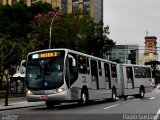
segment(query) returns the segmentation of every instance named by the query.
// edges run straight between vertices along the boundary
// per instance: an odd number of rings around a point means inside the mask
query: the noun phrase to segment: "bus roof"
[[[149,65],[145,65],[133,64],[122,64],[123,66],[127,66],[140,67],[152,67]]]
[[[69,52],[77,54],[86,56],[87,57],[99,60],[111,63],[118,64],[115,62],[111,61],[97,57],[90,55],[80,52],[69,49],[63,48],[58,48],[54,49],[46,49],[32,52],[31,51],[28,55],[41,52],[55,51],[62,50],[66,51],[64,52]]]

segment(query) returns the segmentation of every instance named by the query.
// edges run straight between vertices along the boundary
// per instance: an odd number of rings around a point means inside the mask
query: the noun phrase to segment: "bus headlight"
[[[34,93],[32,91],[28,90],[27,93],[27,95],[32,95]]]
[[[63,92],[64,91],[63,88],[58,88],[56,91],[59,93]]]

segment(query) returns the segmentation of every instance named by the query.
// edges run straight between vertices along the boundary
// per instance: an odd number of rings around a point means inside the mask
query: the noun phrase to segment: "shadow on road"
[[[53,106],[53,108],[47,108],[46,106],[42,106],[37,108],[33,108],[29,110],[35,110],[33,111],[38,110],[63,110],[67,109],[80,108],[84,107],[93,106],[95,107],[97,105],[109,103],[110,103],[114,102],[108,99],[107,100],[101,101],[91,101],[89,104],[85,105],[81,105],[76,102],[72,103],[74,102],[70,103],[62,103],[58,105]]]

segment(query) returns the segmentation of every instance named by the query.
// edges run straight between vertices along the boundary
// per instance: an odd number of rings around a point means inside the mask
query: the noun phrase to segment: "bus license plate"
[[[40,99],[43,100],[47,100],[48,98],[48,96],[46,95],[40,96]]]

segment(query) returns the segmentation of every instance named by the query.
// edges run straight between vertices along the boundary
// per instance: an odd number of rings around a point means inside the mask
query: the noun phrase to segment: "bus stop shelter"
[[[9,87],[9,93],[12,94],[25,94],[26,90],[25,79],[25,73],[22,74],[19,72],[15,74],[11,77],[10,76]]]

